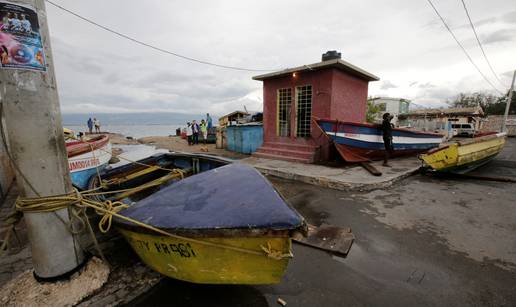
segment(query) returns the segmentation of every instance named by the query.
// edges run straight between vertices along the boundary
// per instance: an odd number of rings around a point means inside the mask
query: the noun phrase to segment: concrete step
[[[304,158],[294,157],[282,155],[278,155],[266,153],[258,152],[258,151],[254,153],[253,152],[253,156],[259,158],[269,159],[278,160],[282,160],[292,162],[303,163],[308,164],[313,162],[313,159],[308,159]]]
[[[271,147],[262,146],[256,151],[259,153],[269,154],[281,156],[286,156],[299,158],[306,159],[313,159],[314,153],[314,151],[308,151],[290,150],[281,148]]]
[[[265,142],[262,146],[262,147],[275,148],[279,148],[289,150],[299,151],[303,151],[314,152],[317,148],[317,146],[311,145],[299,144],[295,144],[276,142]]]

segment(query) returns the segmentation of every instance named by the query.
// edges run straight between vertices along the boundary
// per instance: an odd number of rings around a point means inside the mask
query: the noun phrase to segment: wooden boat
[[[379,125],[364,123],[346,122],[330,119],[316,119],[315,121],[321,129],[334,143],[339,153],[346,162],[368,162],[372,160],[380,160],[384,158],[385,154],[385,149],[381,130]],[[412,155],[426,151],[437,146],[443,142],[443,136],[435,133],[411,130],[400,128],[393,128],[392,132],[393,136],[393,144],[394,150],[392,154],[393,157],[408,155]]]
[[[443,144],[439,147],[419,156],[425,165],[438,172],[448,172],[452,173],[463,174],[481,166],[493,159],[504,147],[506,140],[506,133],[491,133],[478,136],[474,138],[447,143]]]
[[[148,266],[166,276],[195,283],[226,284],[271,284],[280,282],[291,256],[291,237],[295,231],[307,231],[304,219],[284,201],[282,197],[260,173],[251,167],[238,163],[233,163],[206,171],[179,181],[167,186],[120,212],[120,214],[180,237],[167,236],[118,218],[114,218],[115,225],[139,256]]]
[[[92,198],[97,201],[114,200],[120,200],[128,198],[130,202],[139,200],[174,182],[186,177],[231,163],[234,161],[224,158],[198,154],[180,153],[160,153],[149,157],[117,167],[113,168],[109,166],[101,171],[99,175],[90,177],[87,189],[92,190],[94,189],[100,192],[110,192],[128,189],[139,188],[135,190],[103,195],[97,195]]]
[[[100,135],[84,141],[77,140],[75,141],[70,141],[65,143],[68,156],[68,160],[69,168],[73,185],[80,189],[86,189],[90,177],[107,166],[112,155],[111,152],[111,144],[110,144],[108,135]]]

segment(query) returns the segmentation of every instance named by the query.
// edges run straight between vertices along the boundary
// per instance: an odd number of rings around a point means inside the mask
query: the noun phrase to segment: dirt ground
[[[115,148],[118,145],[136,145],[141,144],[154,146],[158,149],[164,149],[172,151],[181,152],[211,154],[233,159],[240,159],[250,157],[247,155],[216,148],[215,144],[208,144],[188,145],[187,141],[177,136],[153,136],[136,139],[127,139],[124,135],[110,133],[110,139]],[[114,151],[114,155],[120,154],[120,151]]]

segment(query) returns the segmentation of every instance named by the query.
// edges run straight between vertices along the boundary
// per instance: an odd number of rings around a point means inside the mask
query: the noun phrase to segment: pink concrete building
[[[264,136],[263,145],[253,154],[257,157],[279,159],[307,163],[311,163],[329,159],[331,151],[329,142],[312,121],[312,117],[338,119],[342,121],[348,121],[361,122],[365,121],[366,105],[368,90],[368,82],[380,80],[376,76],[340,59],[340,53],[330,51],[323,55],[323,61],[321,62],[253,77],[253,79],[263,81],[263,120]]]

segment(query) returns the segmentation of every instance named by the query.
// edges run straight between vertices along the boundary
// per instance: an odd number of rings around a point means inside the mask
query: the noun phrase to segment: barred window
[[[311,122],[312,100],[312,86],[310,85],[305,86],[297,87],[297,126],[296,135],[299,137],[309,137],[311,134]]]
[[[291,118],[290,114],[291,112],[292,92],[292,88],[287,88],[283,89],[278,89],[278,130],[277,132],[278,136],[290,136]]]

